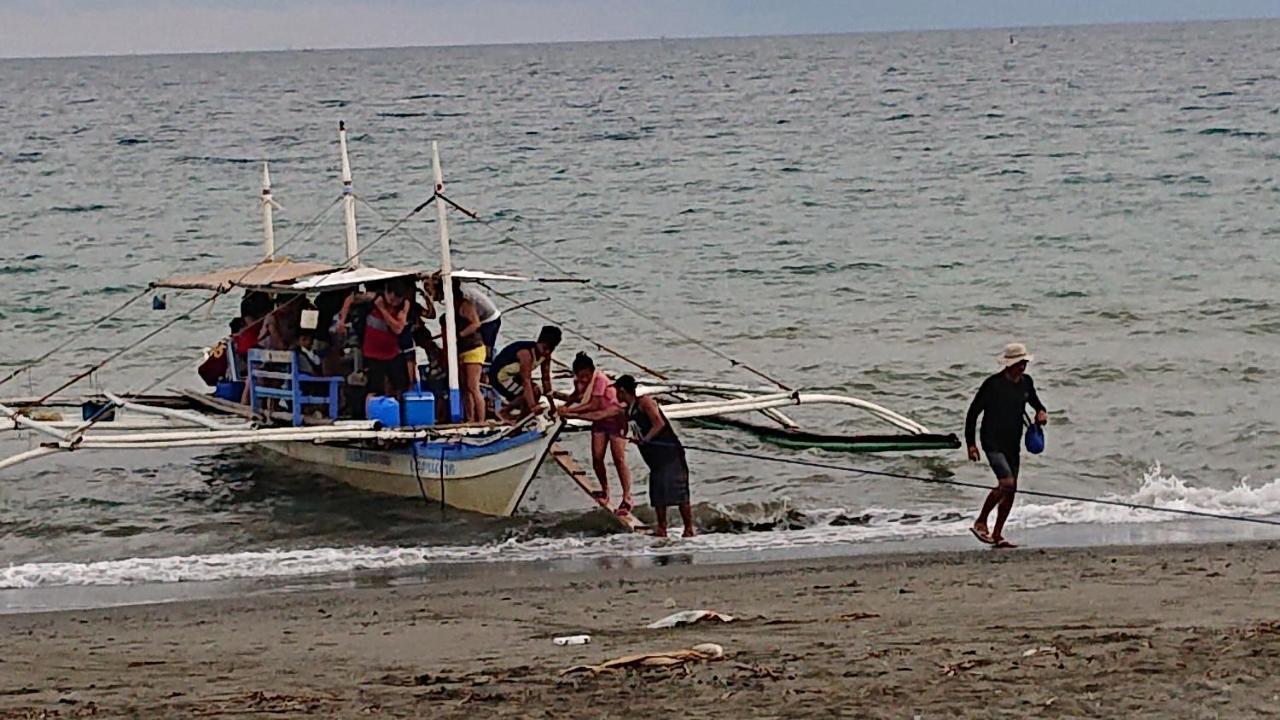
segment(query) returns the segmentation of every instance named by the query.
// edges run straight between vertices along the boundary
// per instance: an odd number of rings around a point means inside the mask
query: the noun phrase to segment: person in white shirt
[[[501,313],[495,302],[474,283],[464,283],[454,280],[455,286],[460,286],[463,297],[473,305],[481,322],[479,333],[486,348],[486,358],[491,363],[495,356],[495,349],[501,325]],[[433,318],[437,315],[433,302],[442,302],[443,298],[440,286],[440,278],[438,273],[426,278],[423,283],[426,306],[426,317]]]

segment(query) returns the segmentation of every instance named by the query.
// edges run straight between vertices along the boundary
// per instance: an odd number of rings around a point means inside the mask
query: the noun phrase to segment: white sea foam
[[[201,555],[122,559],[83,563],[28,563],[0,569],[0,588],[25,588],[76,585],[112,585],[293,577],[367,570],[389,570],[434,564],[473,562],[507,562],[649,556],[670,553],[672,548],[642,535],[613,535],[587,538],[569,537],[517,539],[481,546],[357,547],[265,550]],[[809,547],[828,544],[925,538],[964,534],[974,508],[934,508],[912,510],[865,508],[854,511],[838,508],[805,510],[801,529],[738,533],[712,533],[678,544],[681,552],[721,553]],[[1107,499],[1205,512],[1253,516],[1280,515],[1280,479],[1253,488],[1246,480],[1226,491],[1189,485],[1155,467],[1146,472],[1136,492]],[[1049,503],[1028,502],[1020,505],[1009,527],[1023,529],[1059,525],[1094,525],[1160,522],[1184,517],[1174,514],[1096,504],[1064,501]],[[837,523],[837,518],[859,517],[855,524]]]

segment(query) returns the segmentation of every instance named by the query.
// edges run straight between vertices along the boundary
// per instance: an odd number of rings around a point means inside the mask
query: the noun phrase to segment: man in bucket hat
[[[981,446],[998,481],[997,485],[989,494],[971,531],[982,542],[999,547],[1015,547],[1003,537],[1002,531],[1015,499],[1020,462],[1020,446],[1025,408],[1028,404],[1036,410],[1035,423],[1040,426],[1048,422],[1047,412],[1038,397],[1031,377],[1026,374],[1026,367],[1035,359],[1022,343],[1010,343],[997,359],[1002,370],[983,381],[969,408],[966,419],[965,432],[968,456],[972,462],[981,460],[975,434],[978,416],[982,415]],[[988,531],[987,520],[992,508],[997,508],[997,518],[993,529]]]

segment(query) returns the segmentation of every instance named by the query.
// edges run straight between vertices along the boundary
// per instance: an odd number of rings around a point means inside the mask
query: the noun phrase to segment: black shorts
[[[1018,450],[998,449],[985,449],[988,462],[997,478],[997,479],[1011,477],[1016,480],[1019,474],[1020,466],[1020,454]]]
[[[366,390],[368,394],[399,396],[409,389],[410,382],[407,363],[403,357],[398,357],[388,360],[366,359],[366,375],[367,379]]]

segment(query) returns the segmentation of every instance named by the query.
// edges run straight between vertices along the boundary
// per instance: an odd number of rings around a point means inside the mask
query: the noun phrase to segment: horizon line
[[[1147,20],[1128,20],[1104,22],[1074,22],[1005,26],[985,25],[859,30],[834,32],[750,33],[723,35],[674,35],[552,40],[531,40],[452,44],[353,45],[349,46],[283,47],[243,49],[158,51],[56,55],[0,55],[0,61],[28,61],[226,55],[314,52],[360,52],[386,50],[475,48],[536,46],[577,45],[665,41],[726,40],[759,38],[824,37],[871,35],[924,34],[950,32],[1038,30],[1067,28],[1122,27],[1149,25],[1195,25],[1239,22],[1280,21],[1279,16],[1269,16]]]

